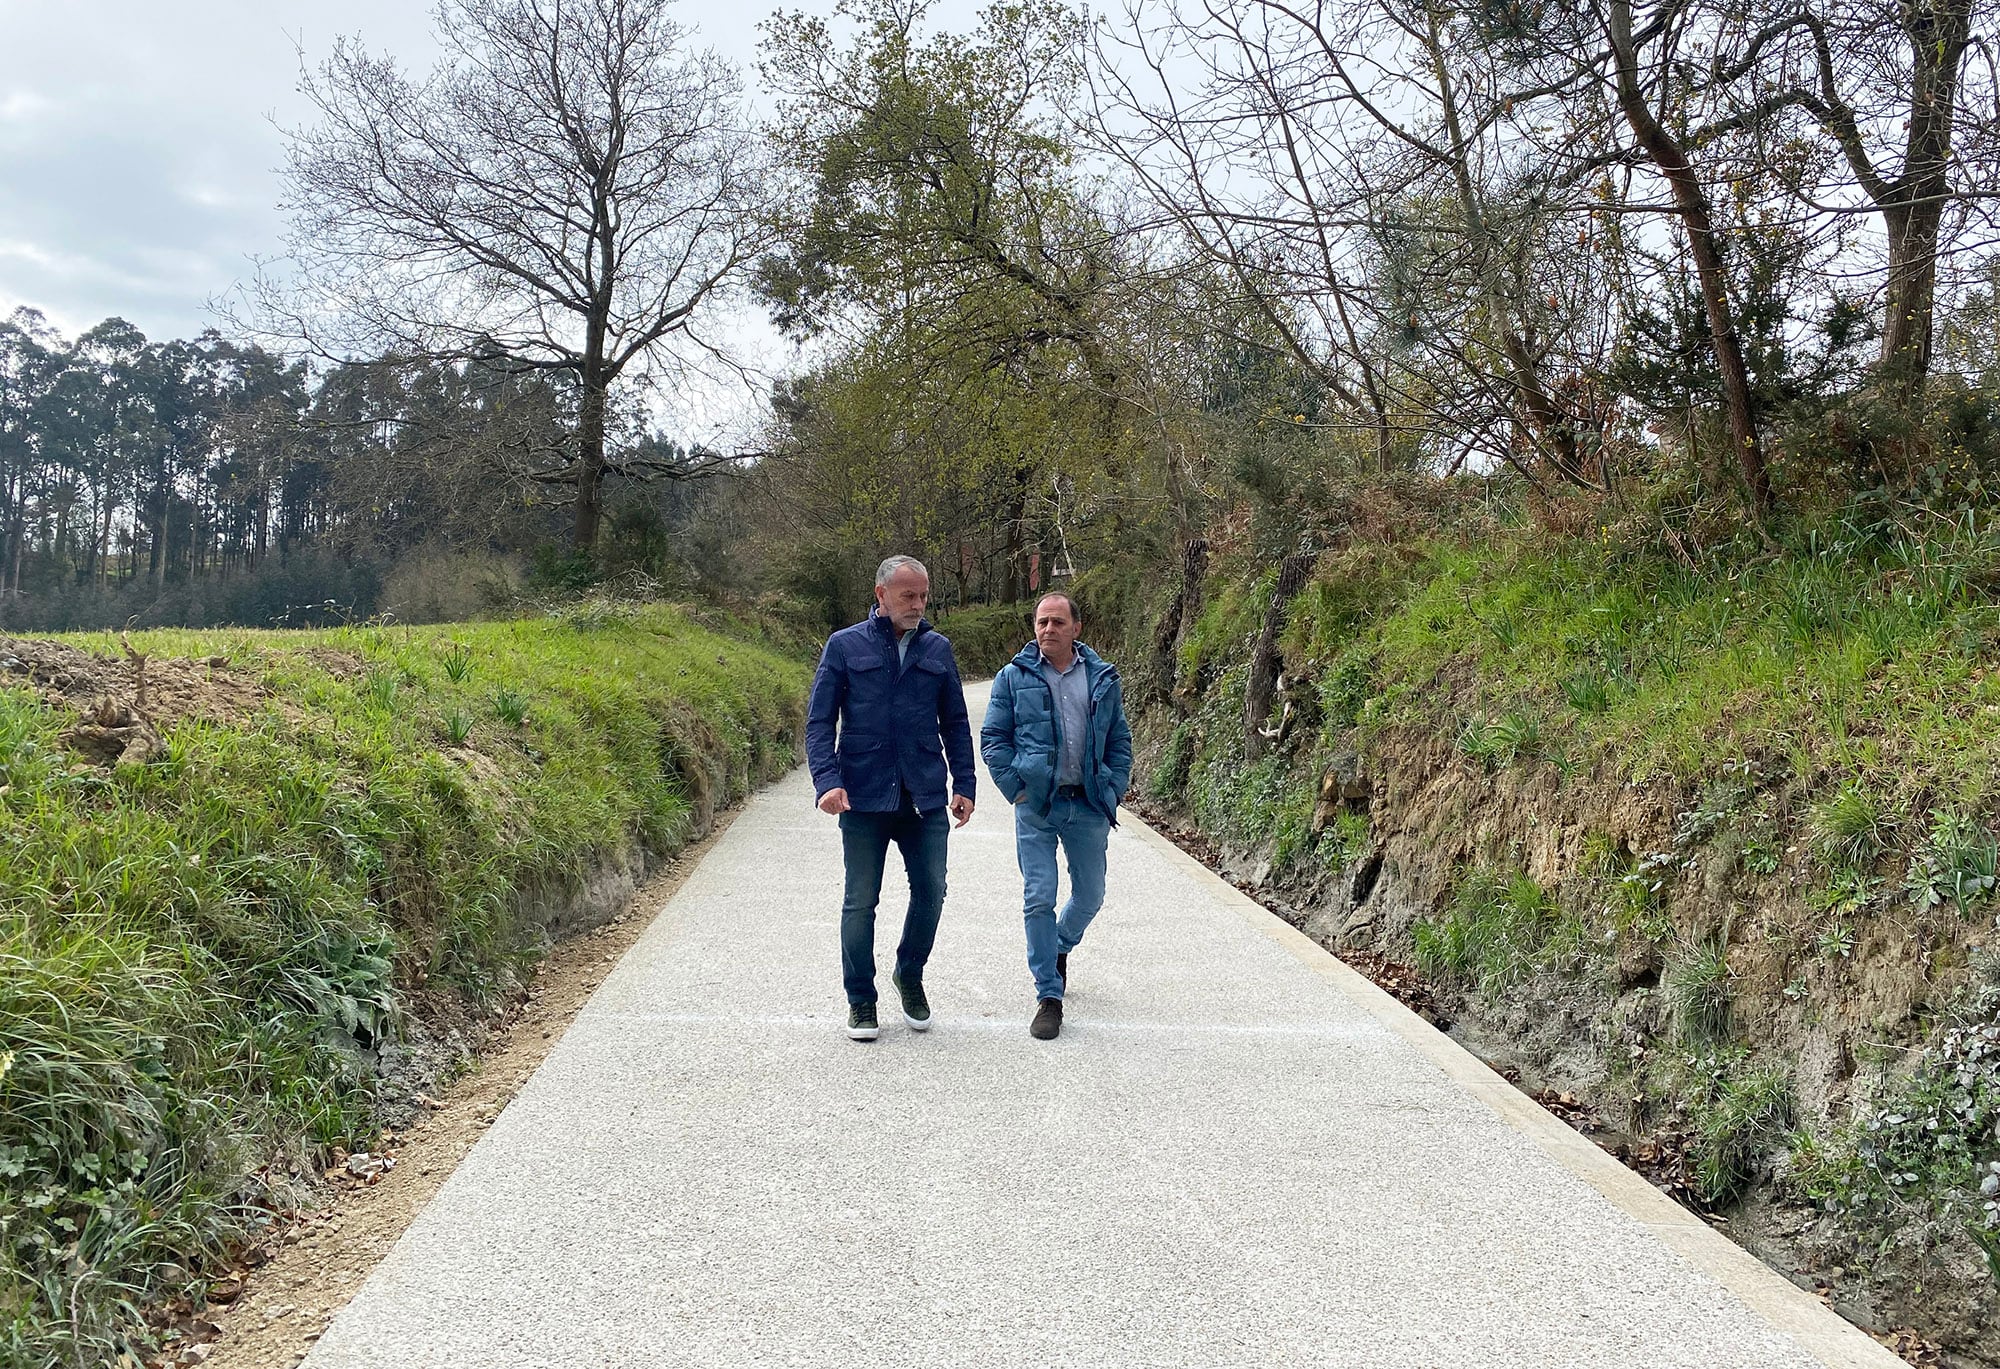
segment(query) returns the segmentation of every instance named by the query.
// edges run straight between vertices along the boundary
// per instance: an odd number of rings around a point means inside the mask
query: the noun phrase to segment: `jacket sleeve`
[[[1115,685],[1112,700],[1114,708],[1106,741],[1103,768],[1121,798],[1129,791],[1133,761],[1132,739],[1122,702],[1122,683]]]
[[[816,800],[832,789],[842,786],[836,751],[836,723],[847,689],[847,674],[843,657],[834,637],[830,637],[823,651],[809,695],[805,733],[806,757],[813,778]]]
[[[954,794],[971,800],[975,797],[976,775],[969,725],[969,715],[965,704],[962,682],[953,655],[947,646],[948,678],[940,694],[938,712],[938,725],[950,769]]]
[[[981,731],[981,752],[995,785],[1010,804],[1018,799],[1025,785],[1015,768],[1014,711],[1014,666],[1010,664],[1000,671],[993,684]]]

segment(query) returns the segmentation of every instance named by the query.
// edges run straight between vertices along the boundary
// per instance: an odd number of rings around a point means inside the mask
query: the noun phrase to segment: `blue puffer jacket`
[[[844,788],[854,811],[897,811],[905,790],[919,812],[943,808],[948,803],[946,757],[948,752],[953,792],[972,799],[976,785],[969,722],[962,686],[949,640],[922,620],[899,668],[896,633],[890,619],[872,611],[868,620],[833,633],[825,646],[811,690],[806,727],[806,750],[817,799],[833,788]]]
[[[996,785],[1011,802],[1024,793],[1031,810],[1045,819],[1053,802],[1060,719],[1049,684],[1041,673],[1042,653],[1031,640],[995,678],[981,732],[981,752]],[[1129,787],[1133,759],[1130,733],[1122,706],[1122,687],[1116,667],[1079,642],[1075,648],[1082,658],[1089,687],[1091,736],[1085,748],[1083,786],[1091,801],[1115,824],[1117,806]]]

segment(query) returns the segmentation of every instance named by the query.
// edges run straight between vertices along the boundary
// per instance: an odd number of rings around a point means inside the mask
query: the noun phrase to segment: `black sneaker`
[[[1067,960],[1067,953],[1059,953],[1056,959],[1056,967],[1059,978],[1062,982],[1066,991],[1067,985],[1067,974],[1066,970]]]
[[[1060,1034],[1063,1011],[1062,1000],[1053,998],[1040,999],[1037,1011],[1030,1025],[1031,1036],[1039,1040],[1053,1040]]]
[[[847,1033],[851,1040],[872,1041],[878,1038],[879,1030],[875,1003],[852,1004],[849,1011]]]
[[[920,1032],[928,1030],[931,1024],[931,1013],[921,982],[904,982],[899,975],[892,975],[892,981],[899,992],[906,1021],[912,1029]]]

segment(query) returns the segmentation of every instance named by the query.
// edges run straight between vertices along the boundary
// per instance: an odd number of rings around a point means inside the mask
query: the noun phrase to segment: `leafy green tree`
[[[1049,0],[989,5],[971,33],[926,32],[931,5],[893,0],[851,0],[836,12],[856,29],[844,44],[825,19],[781,14],[766,25],[763,71],[781,96],[773,139],[798,183],[786,243],[759,263],[759,284],[780,326],[797,336],[841,341],[831,361],[781,414],[784,450],[805,451],[802,424],[828,439],[812,451],[813,475],[779,482],[792,497],[825,500],[825,536],[870,545],[887,537],[945,543],[945,569],[965,594],[1023,595],[1036,553],[1058,566],[1098,515],[1115,521],[1121,501],[1107,498],[1107,485],[1130,479],[1136,413],[1127,406],[1132,374],[1121,347],[1135,281],[1079,170],[1067,119],[1080,83],[1082,16]],[[901,479],[925,479],[932,493],[919,500],[875,496]]]
[[[807,336],[852,318],[920,314],[932,342],[978,350],[1065,347],[1102,394],[1114,395],[1120,378],[1102,315],[1111,302],[1114,242],[1079,184],[1063,117],[1079,82],[1081,16],[1053,0],[1026,0],[989,6],[972,34],[921,33],[931,5],[903,0],[844,0],[835,12],[859,26],[854,41],[842,48],[825,19],[783,13],[766,24],[764,74],[782,95],[774,137],[805,187],[786,245],[760,262],[760,283],[782,327]]]
[[[0,600],[19,600],[22,593],[22,572],[30,538],[30,509],[48,485],[49,471],[45,456],[44,398],[60,367],[60,340],[38,312],[24,307],[0,324]]]

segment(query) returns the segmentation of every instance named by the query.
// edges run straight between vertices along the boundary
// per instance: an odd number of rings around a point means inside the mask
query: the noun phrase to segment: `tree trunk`
[[[1380,473],[1386,475],[1392,473],[1395,468],[1394,434],[1386,408],[1370,373],[1367,388],[1375,420],[1377,466]],[[1372,372],[1372,368],[1364,368],[1364,373]]]
[[[172,502],[170,496],[162,504],[158,533],[158,549],[157,570],[152,579],[155,589],[163,588],[171,563],[171,530]]]
[[[1314,554],[1301,553],[1286,557],[1282,563],[1262,630],[1252,654],[1245,696],[1245,746],[1247,760],[1256,761],[1268,750],[1270,739],[1265,736],[1263,729],[1274,702],[1281,663],[1278,641],[1287,619],[1290,603],[1305,588],[1317,559]]]
[[[1960,70],[1969,39],[1971,0],[1944,0],[1939,5],[1905,4],[1901,16],[1912,53],[1911,105],[1902,176],[1890,187],[1883,209],[1889,249],[1886,303],[1880,370],[1886,395],[1905,411],[1920,403],[1932,360],[1937,250],[1944,210],[1951,193],[1948,177]]]
[[[27,498],[24,481],[23,489],[17,501],[13,535],[9,552],[10,564],[7,568],[8,597],[18,601],[21,597],[21,577],[26,537],[25,515]]]
[[[1616,86],[1620,105],[1637,138],[1670,184],[1678,215],[1688,233],[1690,255],[1694,260],[1723,389],[1732,443],[1753,515],[1760,517],[1771,507],[1771,492],[1743,355],[1727,293],[1727,282],[1706,193],[1678,141],[1653,116],[1640,85],[1629,0],[1610,0],[1608,28],[1616,67]]]
[[[108,573],[111,550],[111,528],[114,506],[107,490],[104,502],[100,529],[97,535],[96,556],[96,578],[100,584],[108,582]]]
[[[0,600],[18,597],[17,592],[10,587],[9,568],[16,558],[16,549],[24,534],[25,479],[16,485],[13,481],[5,492],[4,510],[8,515],[8,526],[4,536],[0,538]]]
[[[593,558],[601,524],[608,377],[593,369],[585,369],[577,432],[578,458],[573,553],[580,558]]]
[[[1200,614],[1210,547],[1206,539],[1196,536],[1184,543],[1181,583],[1175,597],[1155,628],[1154,695],[1161,701],[1171,700],[1178,682],[1179,653],[1188,631]]]
[[[262,564],[268,551],[269,528],[268,489],[261,480],[250,511],[254,520],[252,534],[249,564],[253,569]]]
[[[168,552],[168,524],[171,514],[171,486],[163,464],[149,501],[149,509],[153,513],[151,546],[147,574],[148,581],[157,589],[164,585]]]
[[[1889,254],[1885,317],[1879,369],[1886,395],[1901,408],[1911,408],[1921,395],[1932,357],[1936,253],[1942,205],[1931,203],[1886,212]]]

